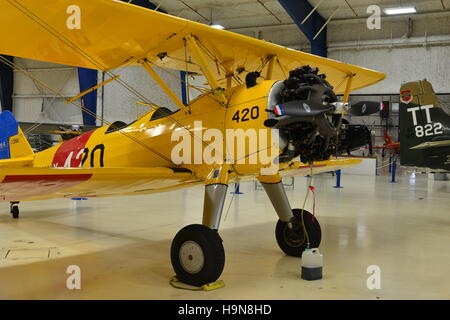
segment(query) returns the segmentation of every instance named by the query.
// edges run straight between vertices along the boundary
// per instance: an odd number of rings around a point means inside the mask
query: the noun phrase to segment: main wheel
[[[171,261],[178,280],[187,284],[200,287],[205,284],[213,282],[217,280],[223,271],[225,260],[225,254],[221,238],[217,232],[203,225],[189,225],[179,231],[172,242],[171,251]]]
[[[276,226],[276,239],[279,246],[283,252],[290,256],[301,257],[302,253],[307,247],[307,240],[302,223],[302,218],[301,209],[293,209],[294,220],[293,223],[292,228],[289,228],[288,223],[279,220]],[[309,238],[310,244],[310,248],[315,248],[319,247],[321,240],[321,228],[317,218],[312,219],[312,214],[304,209],[303,214],[303,219]]]

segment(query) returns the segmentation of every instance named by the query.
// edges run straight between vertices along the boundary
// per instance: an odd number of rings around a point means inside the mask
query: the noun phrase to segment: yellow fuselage
[[[180,110],[167,117],[151,121],[153,110],[140,117],[137,121],[118,131],[106,133],[109,126],[105,126],[81,136],[62,143],[36,154],[33,164],[34,167],[109,167],[117,168],[126,167],[177,167],[172,160],[172,150],[180,141],[172,141],[174,131],[179,130],[191,137],[192,157],[191,163],[183,163],[178,166],[191,170],[199,179],[207,179],[217,164],[206,164],[203,159],[195,161],[194,155],[198,154],[199,146],[204,151],[211,141],[202,140],[202,134],[209,129],[219,130],[224,138],[227,134],[227,130],[241,129],[245,131],[252,129],[258,131],[263,130],[267,131],[267,146],[272,146],[272,140],[271,131],[264,126],[264,122],[267,118],[268,93],[275,81],[265,81],[252,88],[248,89],[244,85],[227,90],[228,105],[224,106],[211,94],[202,95],[190,104],[190,114]],[[262,167],[267,165],[260,162],[260,157],[253,157],[246,162],[237,150],[233,152],[227,149],[225,142],[222,153],[222,158],[232,163],[232,170],[234,175],[257,175]],[[265,153],[274,158],[279,155],[279,150],[273,150],[271,154],[266,148],[262,148]],[[249,156],[251,147],[247,144],[245,148],[245,156]],[[258,159],[256,163],[250,160]],[[234,145],[238,146],[237,140]]]

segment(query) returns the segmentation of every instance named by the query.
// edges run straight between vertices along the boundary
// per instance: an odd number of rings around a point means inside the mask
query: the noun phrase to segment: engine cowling
[[[331,85],[327,82],[325,74],[319,74],[319,69],[308,66],[304,66],[290,72],[289,78],[284,81],[277,82],[273,87],[269,95],[269,119],[265,121],[266,127],[279,129],[280,145],[284,152],[279,156],[280,162],[288,162],[299,155],[302,162],[307,163],[329,159],[331,155],[336,153],[339,142],[338,134],[341,126],[342,115],[336,112],[336,103],[338,99]]]

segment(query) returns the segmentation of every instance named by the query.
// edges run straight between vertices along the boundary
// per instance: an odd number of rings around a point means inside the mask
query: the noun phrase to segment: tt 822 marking
[[[443,127],[441,123],[437,122],[435,123],[429,123],[423,126],[421,125],[415,126],[415,131],[416,137],[420,138],[426,136],[426,137],[443,134]]]

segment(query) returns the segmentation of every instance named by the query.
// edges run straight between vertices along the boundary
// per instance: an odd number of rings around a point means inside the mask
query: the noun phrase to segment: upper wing
[[[91,197],[149,193],[166,190],[199,182],[191,172],[178,172],[168,168],[81,168],[77,169],[53,168],[0,168],[0,201],[8,201],[31,200],[55,198]]]
[[[267,58],[275,55],[278,60],[273,71],[273,79],[286,79],[289,71],[306,64],[320,68],[321,72],[327,74],[327,80],[334,86],[337,93],[342,93],[345,88],[345,79],[354,73],[351,90],[368,86],[384,79],[385,75],[381,73],[290,49],[263,41],[226,31],[218,30],[208,26],[118,1],[108,0],[0,0],[0,53],[10,55],[82,67],[104,70],[135,64],[141,59],[145,58],[161,67],[201,73],[200,69],[191,56],[184,39],[188,36],[193,36],[199,40],[202,49],[207,52],[209,66],[218,78],[225,78],[225,70],[244,77],[246,72],[268,67]]]

